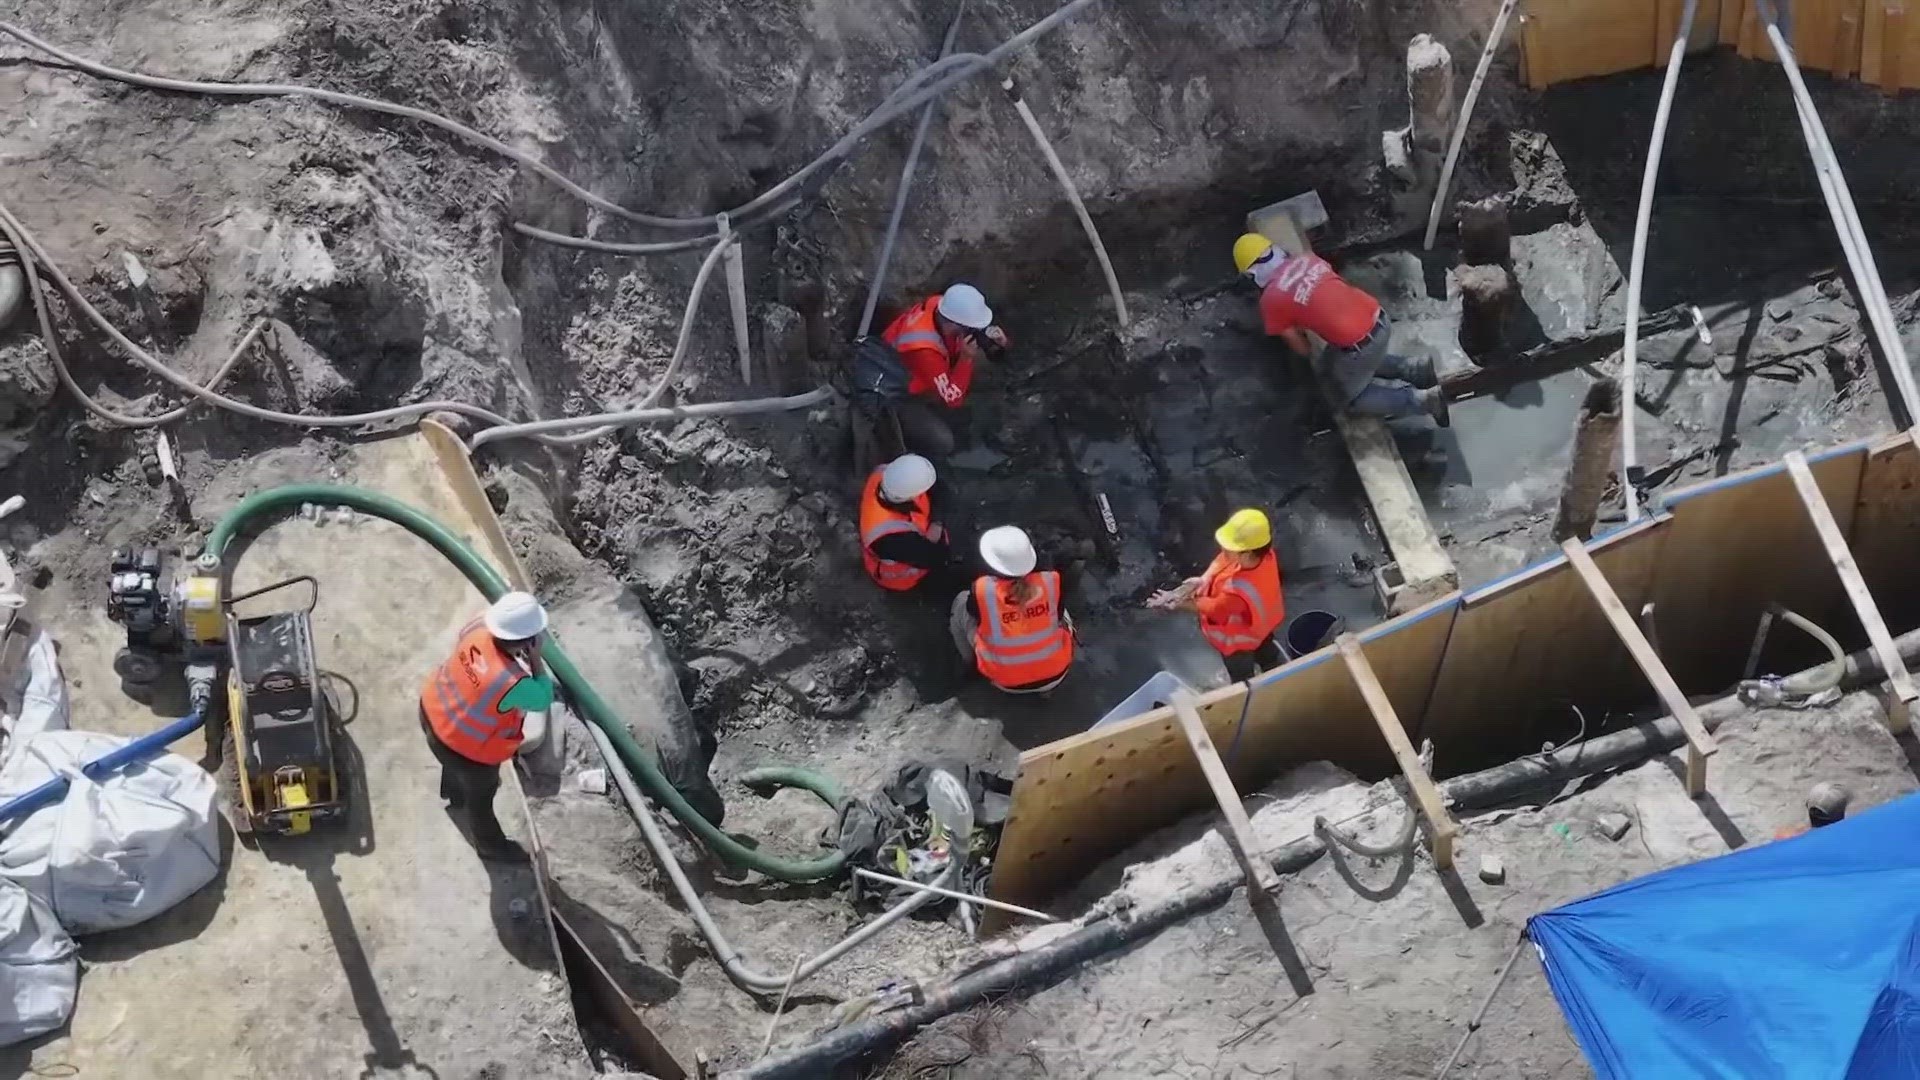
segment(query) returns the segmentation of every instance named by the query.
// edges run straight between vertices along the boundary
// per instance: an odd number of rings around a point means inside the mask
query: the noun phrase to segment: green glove
[[[500,699],[499,706],[502,711],[544,712],[551,707],[555,699],[554,687],[550,676],[527,676],[514,684]]]

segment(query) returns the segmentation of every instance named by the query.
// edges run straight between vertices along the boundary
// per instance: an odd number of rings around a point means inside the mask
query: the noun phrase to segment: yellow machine
[[[163,560],[155,548],[137,553],[116,552],[109,594],[108,616],[127,628],[127,644],[115,657],[115,669],[129,685],[155,684],[173,663],[183,667],[189,704],[206,719],[210,745],[220,745],[222,786],[235,807],[235,830],[304,834],[315,820],[338,816],[346,807],[333,739],[333,719],[319,684],[310,617],[318,601],[318,582],[305,574],[233,597],[223,597],[219,562],[203,558],[168,587],[163,586]],[[240,603],[304,582],[311,589],[311,601],[303,608],[241,618],[234,609]],[[216,711],[213,690],[224,673],[227,686],[224,723]]]

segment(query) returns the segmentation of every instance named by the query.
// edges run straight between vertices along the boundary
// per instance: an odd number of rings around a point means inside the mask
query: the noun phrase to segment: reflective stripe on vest
[[[936,349],[945,357],[949,351],[942,335],[933,330],[913,330],[898,335],[892,343],[898,350],[920,347],[927,347]]]
[[[482,764],[497,764],[511,759],[520,746],[523,712],[502,707],[501,701],[528,672],[503,651],[483,625],[476,622],[463,630],[452,655],[428,679],[422,689],[421,706],[435,737],[445,746],[466,759]],[[480,655],[469,660],[471,649]]]
[[[484,688],[478,706],[463,699],[444,665],[436,675],[434,686],[443,713],[463,734],[477,742],[484,742],[494,737],[508,717],[494,712],[493,708],[504,694],[523,677],[523,673],[510,668],[503,671]]]
[[[1202,596],[1218,596],[1223,590],[1241,598],[1247,606],[1247,615],[1215,621],[1202,617],[1199,621],[1202,634],[1222,655],[1231,655],[1259,648],[1279,625],[1283,612],[1276,604],[1270,604],[1257,585],[1240,575],[1257,573],[1266,564],[1243,570],[1232,557],[1223,555],[1206,572],[1201,592]],[[1277,586],[1278,576],[1276,562],[1274,569]],[[1267,559],[1278,558],[1269,552]]]
[[[1039,580],[1048,622],[1038,629],[1020,633],[1011,633],[1006,624],[1006,610],[1000,601],[1000,579],[985,576],[974,582],[974,601],[980,612],[980,624],[973,641],[978,669],[991,681],[1003,686],[1026,686],[1058,677],[1071,662],[1072,637],[1062,624],[1058,573],[1048,571],[1033,576]],[[1016,611],[1028,605],[1016,605]]]
[[[918,584],[928,573],[927,569],[900,562],[882,559],[873,553],[872,545],[884,536],[911,532],[925,537],[930,519],[930,500],[925,494],[914,500],[913,513],[903,514],[879,501],[879,490],[883,469],[874,469],[863,491],[860,514],[862,560],[869,576],[881,587],[894,591],[906,591]]]

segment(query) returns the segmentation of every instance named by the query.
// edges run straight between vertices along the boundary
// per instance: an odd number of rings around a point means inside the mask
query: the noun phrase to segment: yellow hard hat
[[[1231,552],[1253,551],[1271,543],[1271,532],[1268,517],[1260,510],[1248,508],[1237,511],[1214,534],[1220,547]]]
[[[1233,247],[1233,256],[1237,271],[1244,274],[1256,262],[1273,250],[1273,244],[1268,238],[1256,233],[1245,233],[1238,238]]]

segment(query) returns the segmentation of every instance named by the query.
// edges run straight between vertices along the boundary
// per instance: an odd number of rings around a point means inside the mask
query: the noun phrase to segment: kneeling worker
[[[425,682],[419,708],[431,751],[441,765],[440,794],[450,809],[465,811],[474,848],[483,860],[526,861],[527,853],[505,835],[492,806],[500,782],[499,766],[520,752],[537,746],[543,740],[554,692],[538,661],[539,637],[547,628],[548,616],[542,605],[531,594],[510,591],[492,604],[481,618],[463,628],[452,656]]]
[[[896,351],[911,380],[905,390],[909,399],[892,406],[907,449],[941,461],[954,450],[956,439],[951,425],[940,412],[960,409],[968,394],[976,365],[992,351],[1006,349],[1011,341],[1004,330],[994,323],[992,312],[981,292],[971,284],[953,283],[943,293],[930,296],[901,313],[883,332],[883,338]]]
[[[1390,354],[1391,325],[1377,299],[1339,277],[1325,260],[1309,253],[1293,255],[1278,248],[1264,236],[1248,232],[1236,241],[1233,251],[1235,266],[1261,289],[1259,305],[1266,334],[1279,337],[1297,355],[1308,358],[1313,351],[1304,331],[1312,331],[1327,343],[1320,360],[1326,379],[1346,410],[1355,414],[1388,418],[1427,413],[1441,426],[1449,426],[1447,400],[1436,382],[1432,363]]]
[[[937,478],[934,466],[924,457],[908,453],[871,472],[861,498],[859,524],[863,563],[871,579],[885,590],[905,592],[916,588],[931,574],[945,572],[952,560],[946,528],[933,520],[931,492]]]
[[[1020,528],[1001,525],[982,534],[979,544],[980,554],[992,573],[979,577],[970,589],[956,596],[950,624],[957,649],[990,682],[1003,692],[1034,693],[1051,690],[1063,680],[1072,663],[1075,643],[1071,620],[1063,610],[1061,577],[1057,571],[1035,571],[1037,556],[1028,535]]]
[[[1284,619],[1284,605],[1277,556],[1272,549],[1270,524],[1265,514],[1257,509],[1241,509],[1216,531],[1215,537],[1221,551],[1201,576],[1187,579],[1174,589],[1160,591],[1147,601],[1150,608],[1196,611],[1202,635],[1219,651],[1232,681],[1245,681],[1263,669],[1278,666],[1284,657],[1272,636]]]

